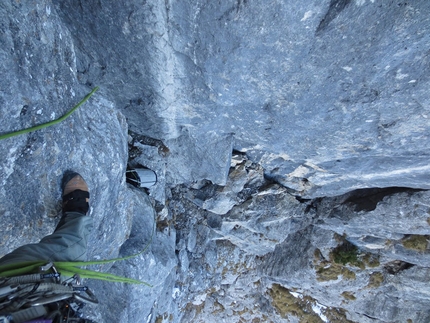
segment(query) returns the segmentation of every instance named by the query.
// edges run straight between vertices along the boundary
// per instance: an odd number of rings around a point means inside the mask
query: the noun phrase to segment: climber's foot
[[[65,171],[62,182],[63,196],[63,214],[67,212],[78,212],[84,214],[88,213],[89,207],[89,190],[87,184],[80,174],[72,171]]]

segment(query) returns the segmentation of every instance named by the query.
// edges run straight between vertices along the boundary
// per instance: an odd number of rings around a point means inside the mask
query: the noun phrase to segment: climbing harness
[[[80,262],[56,262],[47,264],[39,261],[9,264],[0,266],[0,323],[96,323],[82,317],[81,310],[86,303],[98,304],[98,300],[87,286],[81,286],[81,278],[88,278],[114,282],[134,284],[141,284],[151,287],[153,286],[146,282],[116,275],[79,268],[83,266],[104,264],[131,259],[143,254],[151,245],[156,228],[155,217],[151,236],[144,249],[135,254],[124,257],[111,259]],[[61,281],[61,274],[71,278]],[[27,274],[36,271],[40,272],[35,274]]]
[[[86,303],[98,304],[98,300],[87,286],[83,286],[79,274],[61,281],[61,274],[58,272],[53,263],[48,264],[40,267],[40,273],[23,275],[7,278],[0,278],[0,323],[28,323],[32,322],[49,323],[90,323],[93,321],[82,318],[81,310]]]

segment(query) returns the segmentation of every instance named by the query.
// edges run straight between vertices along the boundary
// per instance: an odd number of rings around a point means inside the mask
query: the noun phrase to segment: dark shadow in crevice
[[[409,269],[415,266],[415,265],[404,261],[398,260],[396,260],[385,264],[384,269],[386,272],[392,275],[395,275],[402,271]]]
[[[407,192],[405,193],[411,194],[422,191],[427,191],[423,189],[417,189],[401,187],[389,187],[387,188],[377,188],[361,189],[350,192],[346,194],[347,198],[343,202],[343,204],[348,204],[353,206],[355,212],[364,211],[372,211],[376,209],[378,203],[382,201],[386,197],[398,193]]]
[[[297,196],[294,196],[297,201],[301,203],[307,203],[312,201],[312,199],[304,198],[301,197],[296,195]]]
[[[351,1],[352,0],[331,0],[328,11],[324,17],[321,21],[317,29],[316,28],[316,33],[317,35],[324,31],[327,28],[331,21],[335,19],[345,8]]]

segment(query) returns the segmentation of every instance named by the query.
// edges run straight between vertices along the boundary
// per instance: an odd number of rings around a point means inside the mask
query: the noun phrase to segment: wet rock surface
[[[430,3],[424,0],[409,2],[353,0],[299,1],[264,3],[248,1],[191,1],[187,2],[43,0],[38,2],[8,1],[0,4],[0,116],[2,123],[0,134],[40,124],[62,116],[96,85],[101,90],[60,125],[0,141],[0,177],[1,255],[25,243],[35,243],[54,229],[61,213],[59,181],[65,169],[75,169],[85,177],[91,190],[91,216],[96,220],[88,254],[94,260],[130,255],[148,247],[143,255],[97,269],[147,281],[153,288],[89,281],[100,300],[100,306],[88,309],[87,315],[100,322],[285,322],[429,322],[430,235],[429,86]],[[132,167],[146,167],[157,172],[157,184],[145,190],[126,184],[126,169]]]

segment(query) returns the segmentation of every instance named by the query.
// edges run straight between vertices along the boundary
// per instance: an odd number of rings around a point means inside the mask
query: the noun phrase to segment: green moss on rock
[[[347,240],[343,240],[343,242],[338,246],[331,251],[330,256],[331,260],[338,264],[344,265],[349,264],[362,269],[365,269],[365,266],[363,262],[358,259],[359,252],[358,248]]]

